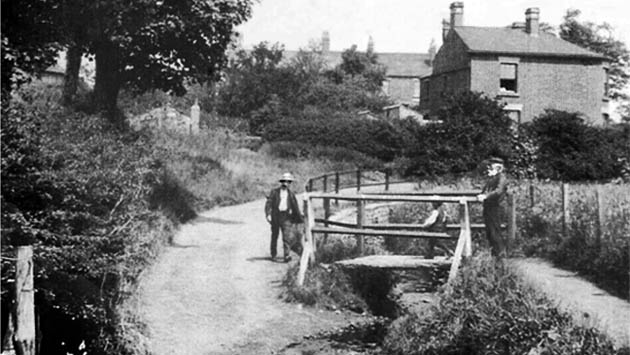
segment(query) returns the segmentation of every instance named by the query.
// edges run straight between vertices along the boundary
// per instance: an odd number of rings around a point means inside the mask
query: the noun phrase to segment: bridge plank
[[[311,230],[314,234],[315,233],[343,234],[372,236],[395,237],[420,238],[454,239],[452,236],[446,233],[417,231],[384,231],[369,229],[343,228],[335,228],[314,226]]]
[[[451,264],[451,260],[443,257],[442,258],[426,259],[422,256],[402,255],[372,255],[368,256],[338,261],[334,263],[348,268],[359,267],[367,267],[383,269],[415,269],[423,267],[428,267],[432,268],[436,267],[447,266]]]

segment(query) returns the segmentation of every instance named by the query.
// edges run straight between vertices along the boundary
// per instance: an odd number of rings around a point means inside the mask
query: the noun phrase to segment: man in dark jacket
[[[483,201],[483,217],[485,225],[486,235],[490,245],[493,256],[506,257],[506,247],[505,242],[501,233],[501,223],[500,219],[501,213],[501,204],[507,193],[507,180],[503,172],[504,169],[503,160],[499,158],[490,158],[487,173],[489,178],[482,190],[482,194],[478,195],[478,200]]]
[[[270,250],[272,259],[276,258],[277,241],[280,230],[282,231],[282,235],[284,258],[284,262],[291,261],[290,252],[293,243],[295,247],[294,249],[299,255],[301,252],[301,240],[295,240],[294,225],[303,222],[296,196],[289,188],[294,179],[291,173],[285,173],[279,180],[281,186],[271,190],[266,202],[265,209],[266,219],[271,225],[271,239]]]

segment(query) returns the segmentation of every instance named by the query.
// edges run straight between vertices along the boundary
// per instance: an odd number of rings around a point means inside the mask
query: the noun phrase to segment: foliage
[[[357,45],[353,45],[348,49],[344,50],[341,55],[343,61],[336,67],[337,71],[333,73],[342,81],[345,80],[343,77],[339,78],[339,76],[349,76],[353,78],[359,76],[363,77],[367,81],[370,92],[380,90],[382,83],[385,79],[386,69],[384,66],[378,63],[378,56],[370,47],[366,53],[357,51]]]
[[[563,234],[562,219],[562,188],[560,184],[540,181],[520,181],[510,188],[515,192],[517,207],[517,224],[518,228],[517,243],[513,247],[514,251],[529,256],[544,257],[564,268],[576,271],[604,289],[623,298],[627,298],[629,281],[627,270],[630,250],[628,246],[627,232],[630,228],[630,187],[626,184],[608,184],[604,185],[582,184],[569,184],[568,207],[569,222]],[[600,194],[601,206],[601,227],[598,223],[599,214],[598,210],[597,194]],[[533,187],[534,197],[532,205],[530,186]]]
[[[376,87],[374,79],[368,74],[347,75],[341,70],[329,70],[326,66],[321,51],[314,49],[310,51],[301,50],[292,58],[283,60],[283,49],[278,43],[270,47],[269,43],[263,42],[250,51],[241,50],[237,51],[226,72],[224,83],[219,87],[217,104],[218,112],[223,115],[246,118],[250,123],[250,133],[261,135],[265,127],[283,118],[299,116],[311,116],[315,115],[340,117],[351,116],[359,110],[368,110],[379,111],[390,102]],[[378,66],[374,61],[371,66]],[[373,62],[377,57],[371,56]],[[382,78],[378,82],[379,89]]]
[[[299,118],[285,118],[277,121],[267,127],[263,134],[263,138],[269,141],[293,141],[316,145],[322,145],[348,148],[385,161],[390,161],[396,157],[403,148],[398,133],[393,125],[387,121],[344,118],[330,118],[318,117],[309,119]]]
[[[534,139],[538,147],[538,156],[535,163],[539,176],[558,180],[593,180],[614,178],[622,176],[623,162],[630,158],[630,130],[626,128],[619,130],[587,126],[580,114],[554,110],[546,110],[545,113],[535,118],[530,127]]]
[[[366,303],[357,294],[348,275],[343,270],[338,267],[325,267],[318,265],[308,271],[303,286],[298,286],[296,277],[298,273],[299,264],[296,264],[288,269],[282,282],[286,288],[284,299],[289,302],[299,302],[311,306],[316,305],[331,309],[343,308],[350,309],[367,309]]]
[[[498,156],[508,160],[512,155],[510,126],[511,122],[506,115],[498,101],[489,98],[480,93],[472,92],[460,92],[447,97],[444,106],[436,112],[436,119],[442,122],[419,127],[410,126],[412,141],[408,143],[408,149],[405,156],[409,158],[407,165],[402,167],[407,173],[423,176],[439,175],[474,171],[478,166],[480,162],[491,156]]]
[[[157,88],[180,94],[185,92],[184,84],[188,81],[205,82],[218,79],[218,75],[225,62],[225,52],[230,42],[234,27],[249,17],[251,10],[251,0],[224,0],[204,1],[200,0],[147,2],[143,1],[109,1],[85,2],[77,0],[63,1],[36,2],[45,6],[26,6],[31,12],[27,14],[38,20],[44,15],[44,22],[28,21],[17,31],[16,38],[22,34],[45,33],[50,26],[56,31],[50,31],[51,39],[62,45],[70,46],[85,54],[93,54],[96,62],[96,76],[94,96],[98,108],[106,110],[110,117],[120,123],[121,118],[116,109],[119,90],[124,87],[141,92]],[[46,15],[47,6],[54,10],[50,16]],[[39,46],[41,41],[36,41],[35,46]],[[26,41],[17,41],[17,45]],[[9,46],[13,43],[9,38]]]
[[[9,91],[28,81],[33,73],[37,75],[54,63],[59,46],[57,42],[60,34],[57,28],[53,23],[57,16],[59,16],[58,9],[53,2],[42,0],[2,0],[1,4],[2,20],[1,31],[2,65],[2,74],[1,79],[3,91]],[[2,101],[9,98],[4,96]]]
[[[165,244],[176,220],[167,221],[160,212],[151,210],[148,197],[153,196],[164,202],[160,205],[165,211],[189,208],[188,201],[170,193],[170,200],[159,196],[162,185],[176,186],[176,181],[164,181],[165,172],[153,150],[149,136],[141,134],[116,134],[98,118],[63,110],[39,92],[29,93],[25,88],[19,97],[3,101],[2,118],[2,247],[3,257],[2,290],[11,290],[13,277],[4,257],[11,254],[15,245],[33,244],[35,260],[36,305],[41,316],[42,347],[54,352],[77,353],[82,340],[90,353],[104,353],[108,347],[122,354],[125,350],[114,336],[119,320],[115,317],[116,307],[132,289],[140,272],[155,256],[161,245]],[[2,292],[3,307],[10,302],[9,294]],[[181,186],[173,191],[181,192]]]
[[[569,9],[565,14],[563,23],[560,26],[559,34],[561,38],[572,43],[590,50],[604,55],[611,60],[608,72],[610,80],[610,98],[627,102],[628,95],[625,89],[630,79],[630,54],[624,42],[613,37],[613,29],[609,24],[605,23],[598,25],[591,22],[579,22],[578,18],[581,13],[579,10]]]
[[[394,322],[384,342],[384,352],[390,354],[557,354],[618,354],[611,341],[594,329],[576,325],[569,314],[559,311],[551,302],[523,283],[507,265],[491,259],[486,253],[473,258],[469,264],[465,265],[452,285],[442,288],[438,305],[423,314],[412,314]]]

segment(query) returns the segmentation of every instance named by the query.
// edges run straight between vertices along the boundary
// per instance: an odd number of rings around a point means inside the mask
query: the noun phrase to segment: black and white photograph
[[[630,3],[620,0],[437,0],[1,0],[1,113],[0,139],[1,355],[630,355]]]

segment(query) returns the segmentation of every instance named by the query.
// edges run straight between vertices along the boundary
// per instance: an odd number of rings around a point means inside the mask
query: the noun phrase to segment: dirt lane
[[[289,265],[268,260],[269,227],[263,216],[264,201],[256,201],[246,204],[216,209],[205,213],[191,223],[183,226],[175,237],[173,246],[169,247],[154,266],[142,278],[140,290],[142,315],[147,324],[151,340],[152,354],[271,354],[290,343],[301,339],[304,335],[313,334],[321,330],[346,324],[348,315],[306,309],[284,302],[278,298],[280,292],[279,283]]]

